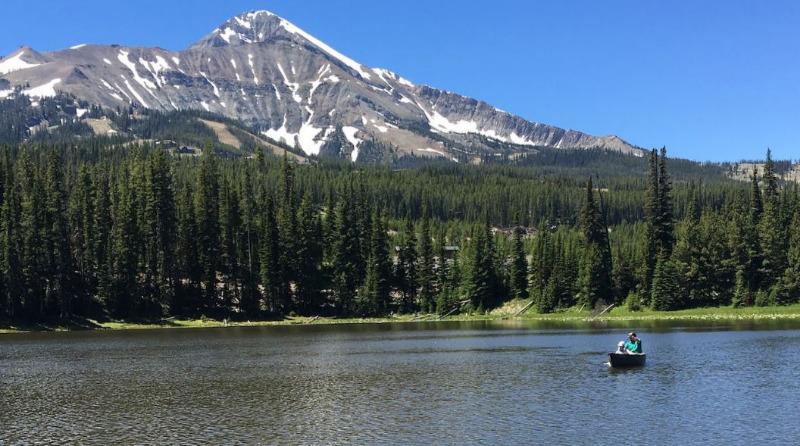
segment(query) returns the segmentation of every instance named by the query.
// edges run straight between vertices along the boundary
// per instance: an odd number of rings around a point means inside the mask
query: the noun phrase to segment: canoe
[[[639,367],[645,365],[646,355],[645,353],[637,354],[609,353],[609,362],[611,367],[619,368],[626,367]]]

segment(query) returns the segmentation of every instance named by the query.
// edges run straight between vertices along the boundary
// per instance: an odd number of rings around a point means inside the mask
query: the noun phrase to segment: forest
[[[86,138],[66,143],[12,144],[0,147],[0,318],[15,323],[37,323],[80,319],[151,320],[172,316],[247,319],[279,318],[287,315],[370,316],[419,312],[485,312],[513,298],[533,298],[536,310],[545,313],[579,305],[591,308],[612,303],[666,310],[705,306],[789,305],[800,297],[800,204],[797,185],[780,183],[769,154],[763,172],[752,172],[750,183],[721,180],[673,182],[665,149],[651,152],[641,176],[609,178],[561,176],[524,165],[437,165],[403,170],[329,160],[300,164],[256,150],[254,156],[223,156],[209,146],[198,156],[184,156],[152,145],[110,145],[99,139]]]

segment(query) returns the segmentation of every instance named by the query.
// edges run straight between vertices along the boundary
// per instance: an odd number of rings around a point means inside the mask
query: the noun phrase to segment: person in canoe
[[[630,332],[628,335],[628,339],[624,342],[623,346],[624,350],[628,353],[640,354],[643,353],[641,340],[637,336],[635,332]]]

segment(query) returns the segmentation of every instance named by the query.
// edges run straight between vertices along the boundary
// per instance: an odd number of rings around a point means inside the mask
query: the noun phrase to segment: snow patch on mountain
[[[216,85],[212,82],[204,72],[201,71],[199,72],[212,87],[214,93],[217,98],[220,98],[220,94],[219,90]]]
[[[360,131],[358,128],[350,126],[343,126],[342,130],[347,140],[355,149],[351,152],[351,161],[354,162],[357,160],[359,152],[359,145],[364,141],[361,139],[356,137],[356,133]]]
[[[124,81],[124,82],[128,89],[144,107],[149,108],[149,106],[147,103],[141,96],[132,86],[127,78],[123,75],[122,77]]]
[[[54,87],[61,82],[61,78],[57,78],[37,87],[31,88],[23,91],[23,94],[27,95],[31,97],[36,97],[40,98],[45,97],[52,97],[57,94]]]
[[[228,43],[230,43],[230,38],[237,34],[232,28],[227,28],[223,31],[219,32],[219,36]]]
[[[132,72],[134,81],[140,85],[143,88],[160,103],[157,96],[153,92],[156,88],[156,84],[149,80],[140,76],[137,69],[136,63],[129,61],[129,51],[120,50],[117,59]],[[125,83],[128,88],[137,98],[143,106],[150,108],[146,101],[132,87],[128,80],[123,76]]]
[[[300,87],[299,83],[290,82],[281,64],[277,62],[277,66],[283,78],[283,82],[290,90],[292,94],[294,101],[298,103],[298,104],[302,102],[302,97],[297,93]]]
[[[284,115],[283,122],[280,128],[276,129],[270,129],[260,132],[269,138],[279,142],[283,142],[293,147],[295,143],[295,138],[296,134],[289,132],[286,126],[287,124],[287,117],[288,116]]]
[[[25,51],[21,51],[15,55],[0,61],[0,74],[7,74],[13,72],[27,69],[39,66],[40,64],[34,63],[30,63],[21,59]]]
[[[425,115],[432,129],[442,133],[446,133],[469,134],[469,133],[478,134],[498,141],[520,145],[536,146],[535,143],[513,132],[508,136],[499,135],[494,129],[484,129],[478,123],[473,120],[467,120],[463,119],[455,122],[451,121],[441,114],[434,110],[430,112],[417,103],[417,105]]]
[[[355,71],[363,78],[368,80],[372,79],[370,73],[363,68],[361,64],[345,56],[323,42],[314,37],[290,22],[283,19],[281,19],[280,23],[283,28],[290,33],[298,35],[302,37]]]
[[[254,65],[253,54],[251,53],[249,54],[248,55],[248,63],[251,69],[251,70],[253,77],[254,82],[257,86],[259,84],[259,80],[256,73]]]

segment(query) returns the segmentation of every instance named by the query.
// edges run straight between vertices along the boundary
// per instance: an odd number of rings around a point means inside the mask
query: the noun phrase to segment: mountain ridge
[[[20,91],[32,97],[52,96],[59,90],[108,109],[131,106],[162,110],[199,109],[238,119],[259,129],[263,136],[298,148],[309,155],[326,155],[359,160],[359,150],[365,141],[375,141],[388,148],[382,157],[409,155],[471,161],[488,154],[509,156],[541,150],[598,148],[641,156],[641,149],[616,136],[597,136],[526,120],[479,100],[425,85],[417,85],[389,70],[368,67],[344,55],[288,21],[268,11],[252,11],[231,18],[183,51],[108,45],[77,45],[63,50],[41,53],[24,46],[0,61],[1,99]]]

